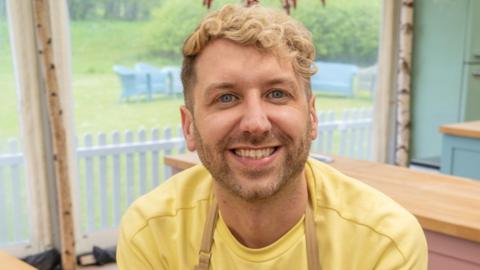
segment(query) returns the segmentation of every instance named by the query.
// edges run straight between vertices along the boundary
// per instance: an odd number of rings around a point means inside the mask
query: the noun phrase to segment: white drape
[[[374,104],[374,118],[373,147],[373,159],[378,162],[393,163],[393,157],[395,134],[395,106],[396,73],[398,42],[400,5],[400,1],[383,0],[382,23],[380,42],[377,86]]]
[[[59,246],[58,237],[58,204],[56,199],[55,178],[52,167],[52,139],[47,116],[47,104],[45,94],[45,80],[41,76],[37,45],[35,37],[34,9],[32,0],[8,0],[7,5],[7,13],[9,17],[10,35],[16,82],[23,151],[26,165],[25,175],[28,182],[28,195],[30,206],[29,214],[31,221],[31,245],[28,250],[21,249],[9,250],[13,255],[22,256],[43,251],[54,246]],[[56,67],[59,89],[58,94],[63,114],[63,124],[66,128],[67,150],[70,167],[69,178],[73,180],[76,173],[73,142],[74,135],[72,95],[71,86],[71,62],[70,35],[67,4],[65,0],[49,0],[50,17],[54,63]]]
[[[18,256],[27,255],[24,253],[34,253],[42,251],[53,244],[52,240],[51,207],[49,199],[49,186],[48,179],[50,174],[48,170],[47,151],[45,146],[46,138],[44,108],[41,102],[43,98],[40,87],[40,81],[35,42],[32,1],[18,0],[11,0],[7,2],[10,31],[10,36],[17,90],[18,108],[20,119],[21,134],[25,165],[25,177],[28,182],[28,190],[31,239],[31,250],[18,250],[11,253]]]

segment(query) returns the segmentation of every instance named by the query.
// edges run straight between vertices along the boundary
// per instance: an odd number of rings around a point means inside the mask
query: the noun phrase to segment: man
[[[316,138],[317,121],[314,96],[309,88],[309,78],[314,72],[314,49],[310,34],[304,27],[283,13],[259,7],[246,8],[230,5],[207,16],[185,42],[182,76],[186,106],[181,108],[182,124],[188,149],[197,151],[203,165],[179,173],[150,193],[138,199],[125,215],[121,226],[118,247],[118,264],[121,269],[410,269],[427,269],[427,250],[423,231],[413,216],[383,194],[317,161],[308,159],[311,141]]]

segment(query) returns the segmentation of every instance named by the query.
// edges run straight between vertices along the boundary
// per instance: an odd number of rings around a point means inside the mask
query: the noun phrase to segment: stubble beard
[[[234,137],[228,137],[223,140],[217,145],[211,145],[205,144],[195,124],[194,125],[195,138],[199,157],[202,162],[217,183],[232,194],[246,201],[251,202],[265,200],[274,196],[300,175],[302,173],[309,154],[311,143],[309,136],[311,129],[310,123],[308,123],[307,130],[304,136],[300,140],[296,142],[290,137],[279,131],[273,131],[261,136],[256,136],[244,134]],[[233,171],[229,166],[226,160],[227,146],[236,143],[240,142],[252,145],[261,145],[273,139],[280,143],[286,154],[280,168],[274,168],[270,170],[249,170],[241,173],[242,177],[252,179],[274,174],[277,179],[274,181],[270,181],[265,185],[256,187],[252,189],[245,188],[241,179],[238,179]],[[276,173],[271,170],[277,170]]]

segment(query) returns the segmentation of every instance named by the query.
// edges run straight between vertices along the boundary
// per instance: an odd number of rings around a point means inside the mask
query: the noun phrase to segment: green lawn
[[[161,127],[174,126],[180,122],[179,107],[183,103],[183,99],[172,97],[162,97],[147,101],[141,99],[137,101],[126,101],[120,100],[120,83],[112,71],[112,74],[100,74],[74,75],[74,80],[73,84],[75,104],[75,121],[77,134],[108,132],[115,130],[122,131],[126,129],[135,130],[142,128],[157,128]]]

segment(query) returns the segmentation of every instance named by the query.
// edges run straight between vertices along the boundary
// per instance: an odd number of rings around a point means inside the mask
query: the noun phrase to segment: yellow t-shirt
[[[427,269],[427,246],[423,231],[415,217],[389,198],[378,191],[356,180],[342,174],[329,166],[315,160],[308,160],[305,171],[309,190],[314,202],[313,208],[321,267],[324,270],[382,269]],[[117,261],[120,270],[163,269],[192,269],[198,262],[198,254],[205,221],[212,199],[212,177],[203,166],[197,166],[174,176],[154,190],[138,199],[127,211],[122,220],[117,250]],[[236,240],[220,216],[215,229],[210,269],[307,269],[306,248],[303,218],[287,233],[271,245],[260,249],[247,248]]]

